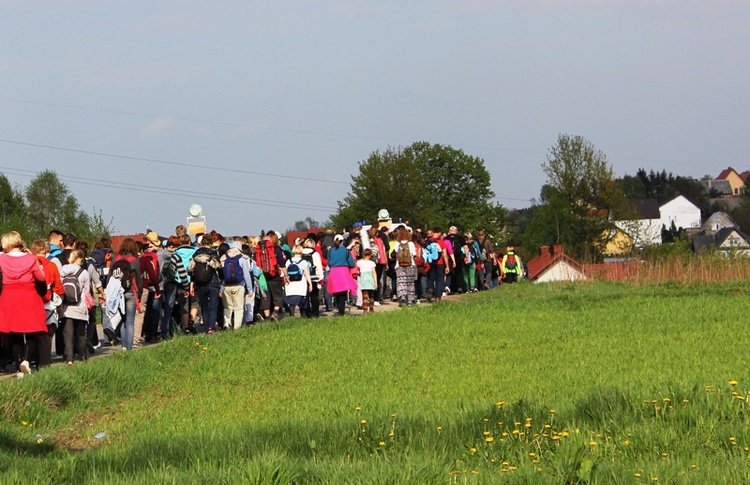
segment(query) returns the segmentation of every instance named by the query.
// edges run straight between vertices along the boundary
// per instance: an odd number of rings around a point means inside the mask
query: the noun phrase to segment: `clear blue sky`
[[[54,169],[69,186],[85,210],[100,209],[119,234],[145,230],[146,225],[166,235],[184,221],[191,203],[202,204],[210,228],[226,234],[256,234],[262,229],[284,230],[305,217],[325,221],[348,191],[352,175],[371,152],[422,140],[451,145],[485,160],[498,201],[509,208],[528,206],[546,180],[541,166],[560,132],[584,136],[607,155],[616,175],[633,174],[640,167],[696,177],[715,175],[728,166],[748,170],[750,99],[750,3],[741,1],[561,0],[368,1],[129,1],[42,0],[33,2],[0,1],[0,171],[21,188],[40,170]],[[102,187],[110,179],[120,188]]]

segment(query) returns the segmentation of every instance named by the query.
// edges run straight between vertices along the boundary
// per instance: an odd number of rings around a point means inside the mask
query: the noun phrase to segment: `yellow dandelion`
[[[738,381],[736,380],[730,380],[729,383],[731,386],[736,386],[738,383]]]
[[[670,398],[665,397],[664,399],[663,397],[663,402],[667,403],[672,401],[670,399]]]
[[[545,424],[544,427],[546,429],[551,429],[551,425],[549,424]]]
[[[207,350],[207,347],[204,346],[203,348],[202,346],[202,350],[205,351]]]
[[[443,430],[442,426],[438,426],[437,429],[437,431],[441,432]]]
[[[535,453],[531,452],[529,453],[529,457],[534,458],[536,456]]]
[[[386,446],[386,442],[384,441],[380,441],[379,444],[381,447]]]
[[[397,417],[397,414],[396,413],[392,413],[391,416],[391,418],[393,418]]]
[[[39,438],[36,440],[37,444],[41,444],[43,441],[43,439],[41,438]]]
[[[362,424],[366,424],[367,422],[367,420],[365,419],[363,419],[359,422]]]
[[[560,436],[556,435],[555,435],[550,438],[554,441],[558,441],[560,438]]]
[[[509,433],[507,432],[503,432],[502,435],[504,437],[508,437],[509,435]]]
[[[28,425],[27,421],[22,421],[22,423],[20,423],[24,426],[27,426]]]
[[[495,439],[491,436],[489,436],[485,438],[485,441],[488,443],[492,443],[494,440]]]
[[[532,420],[532,418],[530,417],[528,417],[524,419],[528,422],[531,422]]]
[[[507,468],[503,468],[502,471],[502,473],[507,473],[508,471],[508,469]]]
[[[481,473],[477,470],[473,470],[472,469],[471,474],[475,475],[479,475]]]
[[[597,445],[597,442],[593,441],[592,440],[589,444],[591,447],[592,445],[592,447]]]
[[[736,399],[743,401],[745,400],[745,396],[739,395],[735,397],[738,398]]]
[[[532,426],[531,422],[527,422],[524,426],[526,428],[531,428]]]
[[[514,466],[509,466],[509,470],[512,471],[514,471],[518,468]]]
[[[634,473],[634,477],[636,478],[640,478],[641,476],[641,474],[639,473]]]
[[[551,409],[549,410],[550,414],[555,414],[556,412],[556,410],[555,409]]]
[[[488,431],[484,431],[483,434],[485,436],[489,436],[490,434],[490,432]]]
[[[658,476],[655,476],[650,479],[654,482],[658,482],[659,480]]]
[[[519,430],[514,430],[511,432],[515,435],[518,435],[520,433]]]
[[[662,453],[661,454],[662,458],[664,459],[668,458],[668,453],[664,452]]]
[[[474,454],[477,452],[477,449],[473,447],[470,450],[471,453]]]
[[[695,470],[696,468],[697,470],[697,465],[693,464],[691,465],[691,469]]]
[[[359,407],[361,406],[356,406],[355,409],[356,412],[359,412],[361,408]]]
[[[489,422],[489,419],[488,418],[484,418],[483,420],[485,423]]]
[[[509,466],[509,462],[505,461],[501,463],[503,464],[502,465],[506,467]]]
[[[390,432],[389,434],[389,438],[390,436],[391,438],[395,436],[395,433],[394,432]]]
[[[497,404],[498,409],[499,408],[502,408],[506,403],[503,401],[499,401]]]
[[[630,446],[630,442],[629,440],[625,440],[624,443],[625,446]]]

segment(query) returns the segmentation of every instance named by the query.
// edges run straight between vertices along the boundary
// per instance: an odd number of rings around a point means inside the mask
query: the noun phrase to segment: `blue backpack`
[[[439,244],[435,242],[430,242],[425,249],[425,263],[431,264],[437,261],[440,257],[440,248]]]
[[[231,257],[226,257],[223,266],[223,280],[225,284],[234,285],[240,284],[244,282],[244,277],[242,269],[240,265],[240,260],[243,256],[239,254]]]

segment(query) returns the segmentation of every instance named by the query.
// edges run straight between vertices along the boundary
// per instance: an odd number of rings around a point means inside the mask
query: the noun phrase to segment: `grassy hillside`
[[[56,482],[247,483],[493,483],[501,477],[510,483],[617,482],[741,483],[750,480],[750,430],[746,397],[750,382],[746,363],[750,339],[747,324],[749,283],[726,282],[709,285],[523,284],[467,296],[462,301],[362,317],[283,322],[209,336],[178,338],[163,345],[67,368],[51,368],[23,380],[0,382],[0,476],[2,483]]]

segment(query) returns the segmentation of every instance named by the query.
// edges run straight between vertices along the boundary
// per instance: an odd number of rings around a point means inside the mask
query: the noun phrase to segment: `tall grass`
[[[743,351],[750,343],[745,324],[750,283],[738,281],[712,284],[661,285],[600,283],[543,285],[518,284],[427,307],[380,314],[373,317],[289,321],[209,336],[179,338],[163,345],[67,368],[55,368],[0,385],[0,404],[6,420],[0,421],[0,482],[202,483],[535,483],[607,483],[611,482],[740,483],[749,481],[750,428],[747,403],[750,378]],[[103,441],[93,438],[98,432],[107,432]]]

